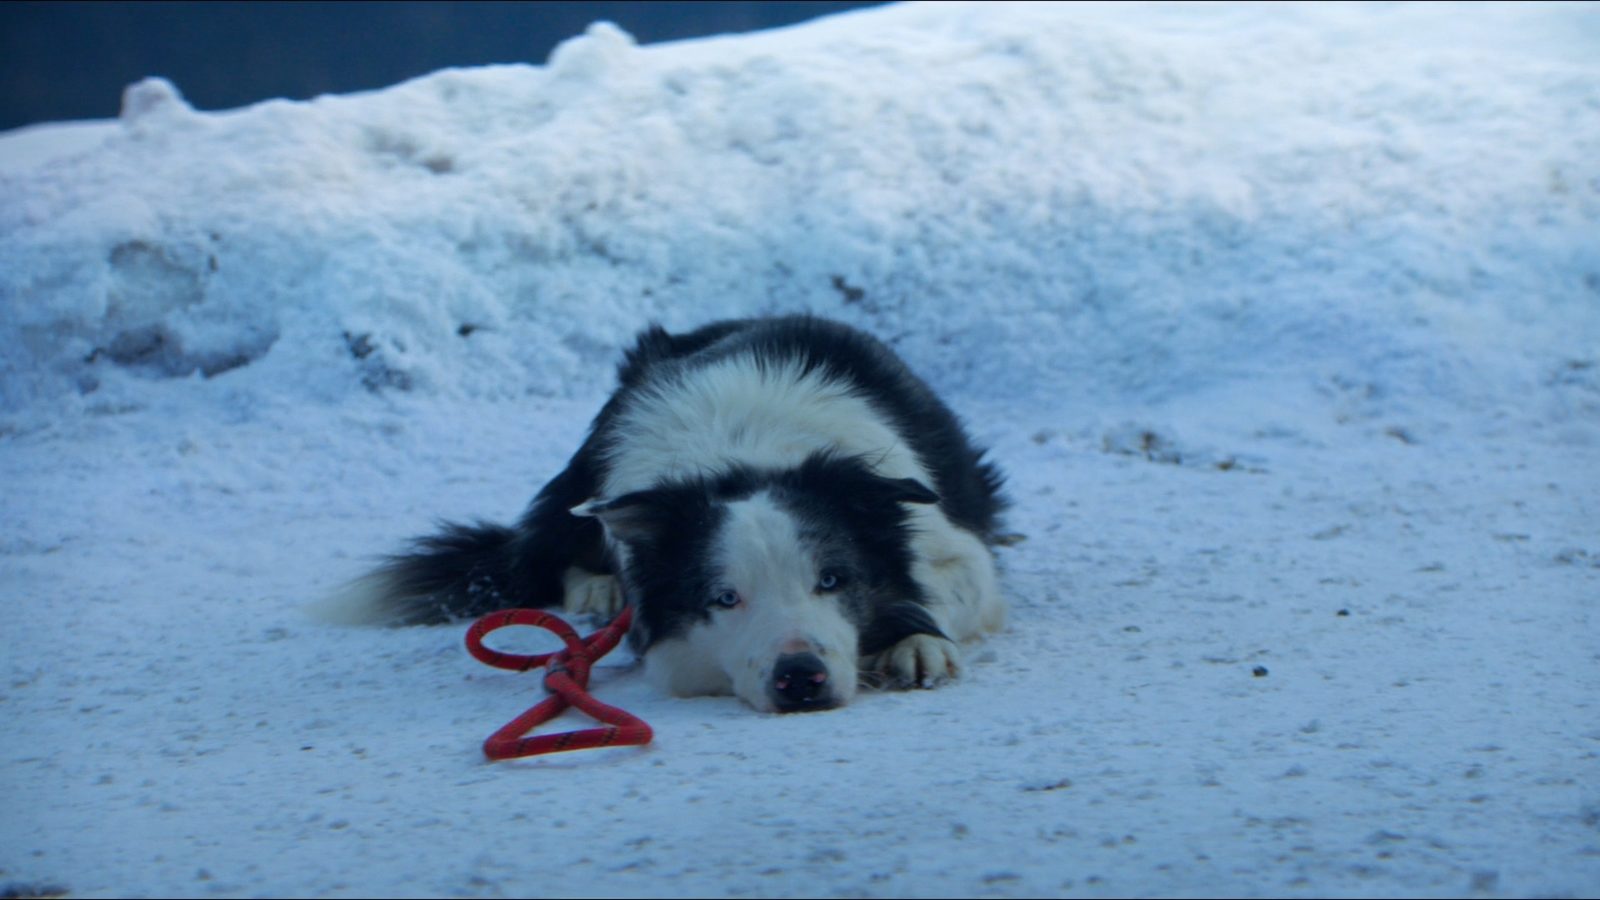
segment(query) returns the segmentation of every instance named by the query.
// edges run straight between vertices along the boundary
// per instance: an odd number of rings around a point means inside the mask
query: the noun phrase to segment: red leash
[[[522,672],[549,662],[543,684],[551,695],[498,730],[483,743],[484,754],[492,761],[541,754],[610,746],[647,744],[654,735],[649,725],[627,712],[594,699],[586,690],[592,665],[618,644],[631,623],[632,607],[626,607],[609,625],[581,639],[568,623],[549,613],[531,609],[513,609],[487,614],[472,624],[466,635],[467,650],[478,660],[494,667]],[[494,630],[514,625],[528,625],[546,628],[562,639],[567,648],[547,654],[525,655],[503,653],[483,646],[483,638]],[[527,737],[526,734],[572,706],[604,724],[600,727]]]

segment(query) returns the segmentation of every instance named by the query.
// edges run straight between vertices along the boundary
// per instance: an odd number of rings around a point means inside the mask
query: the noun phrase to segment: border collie
[[[862,683],[892,687],[931,687],[961,673],[959,643],[1000,627],[1004,613],[991,551],[1001,510],[1000,475],[973,445],[955,416],[888,347],[861,331],[822,318],[798,317],[721,321],[681,335],[653,326],[641,334],[619,369],[620,384],[565,469],[542,488],[516,526],[450,525],[363,577],[337,603],[343,619],[398,624],[438,623],[513,606],[562,607],[570,614],[614,615],[627,603],[636,611],[628,640],[653,678],[675,695],[734,694],[759,711],[807,711],[844,705]]]

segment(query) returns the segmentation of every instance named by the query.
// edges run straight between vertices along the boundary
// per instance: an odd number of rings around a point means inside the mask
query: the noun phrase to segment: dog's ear
[[[661,491],[646,490],[629,493],[610,500],[593,499],[570,510],[572,515],[597,518],[613,536],[626,542],[633,542],[659,533],[666,522],[670,509]]]
[[[915,478],[890,478],[867,472],[858,475],[848,487],[841,485],[846,492],[846,502],[849,506],[862,512],[895,508],[899,504],[911,504],[926,505],[938,503],[939,497],[935,492]]]
[[[827,451],[812,454],[802,464],[795,475],[796,484],[818,496],[833,497],[847,507],[863,509],[880,509],[896,503],[933,504],[939,502],[938,494],[916,478],[894,478],[877,474],[863,457],[838,455]]]
[[[931,489],[916,479],[910,477],[898,479],[879,478],[888,499],[901,503],[934,504],[939,501],[939,496]]]

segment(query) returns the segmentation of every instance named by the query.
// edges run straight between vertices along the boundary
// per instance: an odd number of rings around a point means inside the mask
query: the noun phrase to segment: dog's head
[[[617,546],[625,594],[637,613],[630,637],[651,673],[679,695],[733,693],[758,710],[785,712],[824,709],[848,703],[857,691],[859,656],[875,650],[873,634],[885,613],[920,598],[911,570],[907,504],[934,504],[938,497],[918,480],[880,477],[861,459],[817,453],[795,468],[770,471],[740,468],[714,476],[668,482],[653,488],[582,506],[574,512],[598,517]]]

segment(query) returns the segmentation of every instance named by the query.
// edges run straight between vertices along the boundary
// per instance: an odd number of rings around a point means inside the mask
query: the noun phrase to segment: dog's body
[[[517,526],[450,526],[356,584],[345,605],[357,618],[402,623],[437,622],[511,606],[564,606],[568,612],[611,615],[628,602],[636,609],[630,640],[654,676],[676,695],[734,693],[759,710],[795,711],[840,705],[852,699],[863,672],[895,686],[931,685],[959,673],[959,642],[997,628],[1004,617],[990,547],[997,525],[999,475],[972,446],[953,414],[887,347],[863,333],[825,319],[796,317],[721,322],[678,336],[654,326],[641,335],[619,370],[620,385],[565,470],[545,485]]]

